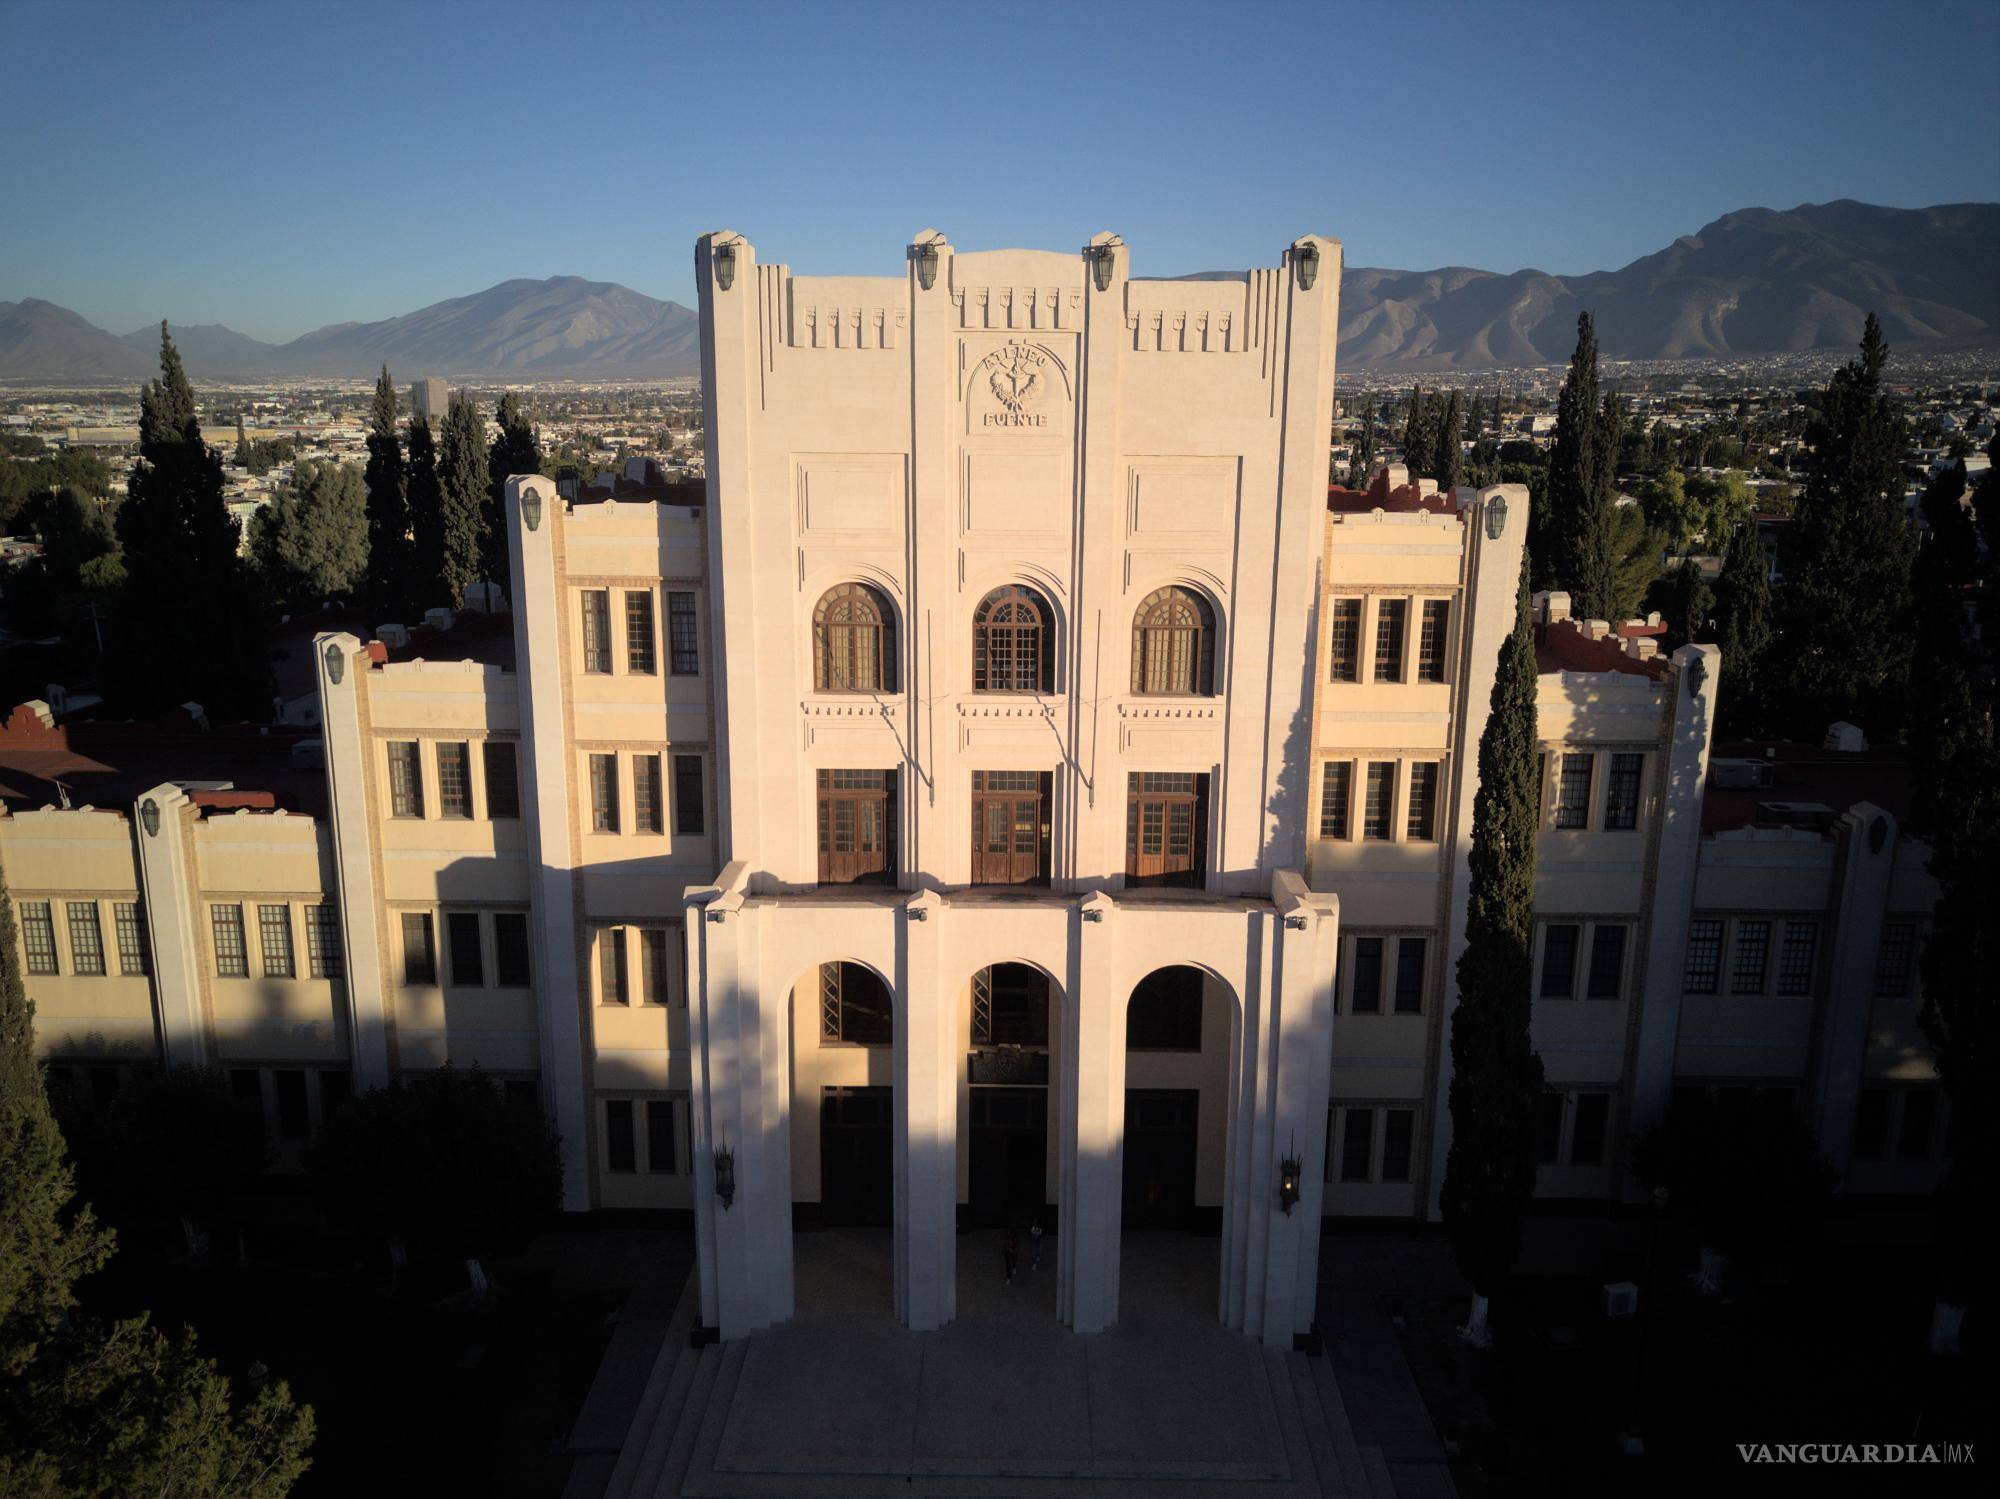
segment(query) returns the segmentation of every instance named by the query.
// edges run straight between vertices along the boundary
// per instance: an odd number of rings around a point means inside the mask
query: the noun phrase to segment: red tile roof
[[[1661,656],[1642,661],[1625,651],[1617,635],[1594,641],[1587,638],[1573,621],[1562,621],[1552,625],[1535,625],[1537,670],[1543,674],[1562,672],[1596,673],[1609,672],[1663,679],[1667,672],[1667,659]]]

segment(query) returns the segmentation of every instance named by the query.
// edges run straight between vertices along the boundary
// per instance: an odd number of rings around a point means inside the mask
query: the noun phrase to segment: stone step
[[[1371,1444],[1360,1447],[1361,1456],[1371,1493],[1375,1499],[1396,1499],[1396,1487],[1382,1448]]]
[[[1342,1481],[1334,1439],[1328,1424],[1308,1355],[1291,1351],[1284,1356],[1286,1373],[1290,1379],[1305,1441],[1310,1452],[1317,1492],[1326,1499],[1349,1499]]]
[[[651,1493],[639,1480],[655,1450],[670,1441],[693,1371],[695,1352],[689,1346],[689,1335],[698,1310],[697,1286],[691,1274],[669,1322],[631,1424],[603,1493],[604,1499],[631,1499]],[[564,1499],[585,1499],[567,1494]]]
[[[1392,1492],[1377,1492],[1372,1488],[1331,1363],[1324,1355],[1311,1357],[1308,1362],[1313,1383],[1319,1394],[1320,1409],[1333,1445],[1340,1491],[1354,1499],[1395,1499]],[[1323,1485],[1330,1493],[1335,1490],[1323,1479]]]
[[[700,1425],[706,1414],[725,1356],[723,1348],[736,1345],[710,1345],[693,1354],[691,1377],[686,1394],[669,1428],[666,1441],[651,1444],[658,1455],[657,1461],[649,1460],[634,1487],[632,1499],[680,1499]]]

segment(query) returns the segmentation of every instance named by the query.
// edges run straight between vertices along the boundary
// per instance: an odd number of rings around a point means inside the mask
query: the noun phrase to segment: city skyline
[[[1003,25],[944,8],[881,5],[829,15],[800,8],[755,31],[711,12],[592,7],[579,27],[540,37],[525,92],[501,81],[527,14],[508,7],[429,12],[459,24],[410,28],[407,17],[366,5],[274,16],[246,37],[224,7],[154,16],[121,7],[96,7],[88,110],[61,69],[21,79],[0,107],[15,153],[16,189],[0,239],[0,298],[42,297],[119,334],[164,316],[280,342],[326,324],[386,317],[507,278],[578,274],[691,306],[695,296],[684,247],[697,232],[727,226],[768,244],[812,242],[829,270],[876,274],[906,237],[932,223],[965,247],[1060,243],[1112,227],[1145,253],[1136,275],[1175,275],[1252,262],[1307,230],[1342,236],[1349,265],[1580,273],[1619,268],[1732,210],[1853,198],[1899,208],[2000,198],[2000,161],[1984,144],[2000,85],[1977,73],[1957,82],[1957,110],[1899,110],[1893,100],[1928,98],[1935,60],[1913,47],[1883,48],[1873,12],[1845,4],[1602,16],[1569,5],[1452,10],[1427,34],[1373,11],[1244,4],[1217,17],[1189,7],[1022,7]],[[57,55],[78,11],[18,3],[0,14],[0,34],[20,56]],[[1941,33],[2000,42],[2000,13],[1939,3],[1918,9]],[[1426,77],[1497,80],[1471,106],[1424,88]],[[665,58],[661,71],[604,77],[602,57]],[[309,57],[316,86],[300,90],[295,73]]]

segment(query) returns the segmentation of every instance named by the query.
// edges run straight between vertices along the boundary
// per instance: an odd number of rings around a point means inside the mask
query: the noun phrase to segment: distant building
[[[445,413],[449,403],[449,391],[447,383],[443,379],[428,378],[413,383],[410,389],[410,398],[412,409],[432,421],[438,421]]]

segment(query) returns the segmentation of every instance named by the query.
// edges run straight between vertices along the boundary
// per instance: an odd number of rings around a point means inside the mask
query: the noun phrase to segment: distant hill
[[[1458,266],[1415,272],[1349,266],[1343,278],[1339,358],[1343,368],[1423,371],[1558,363],[1569,357],[1577,311],[1592,309],[1606,356],[1638,359],[1766,354],[1852,346],[1868,311],[1880,313],[1888,340],[1899,350],[2000,344],[2000,204],[1960,204],[1905,211],[1843,201],[1789,210],[1743,209],[1619,270],[1564,277],[1530,269],[1504,274]],[[556,277],[511,281],[380,322],[336,324],[274,346],[214,324],[172,330],[192,375],[212,379],[283,375],[369,376],[386,361],[399,381],[423,377],[672,379],[698,373],[697,314],[614,283]],[[144,379],[155,367],[153,328],[116,338],[65,309],[32,299],[0,305],[0,378]]]

